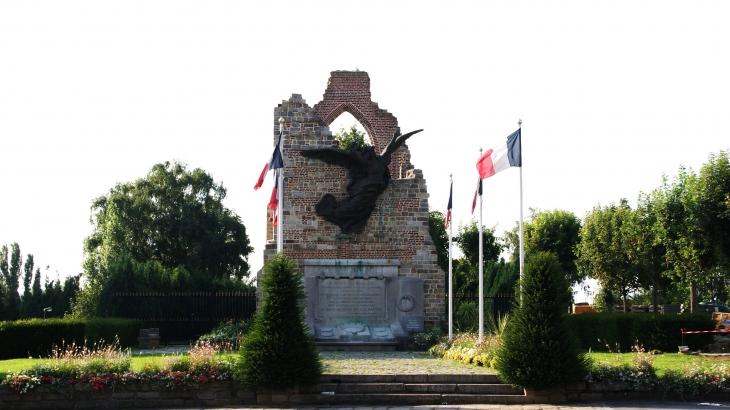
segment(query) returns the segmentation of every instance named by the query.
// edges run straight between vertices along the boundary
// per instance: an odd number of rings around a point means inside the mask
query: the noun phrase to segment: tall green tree
[[[646,289],[651,289],[652,297],[653,312],[658,314],[658,302],[660,285],[665,285],[662,273],[668,269],[665,258],[666,250],[657,234],[656,204],[651,194],[643,194],[639,196],[637,208],[632,211],[625,233],[628,241],[628,246],[627,250],[629,258],[636,266],[641,286]]]
[[[33,275],[34,263],[34,259],[32,254],[28,254],[26,257],[26,261],[23,267],[23,293],[21,301],[21,317],[31,317],[33,313],[32,311],[33,307],[30,305],[32,304],[31,297],[31,284]]]
[[[702,220],[707,218],[699,196],[699,181],[696,174],[690,170],[680,167],[678,174],[671,183],[665,175],[662,186],[655,193],[655,206],[657,221],[657,233],[666,251],[666,259],[672,268],[665,272],[681,284],[689,289],[691,311],[696,312],[699,306],[699,293],[698,284],[707,282],[716,268],[719,261],[715,246],[712,242],[714,238],[702,224]]]
[[[9,264],[8,260],[9,254],[7,245],[3,244],[0,248],[0,319],[5,319],[7,312],[8,286],[8,282],[10,278],[9,268]]]
[[[575,249],[580,240],[579,234],[582,221],[571,212],[557,209],[546,211],[537,210],[531,208],[528,220],[523,222],[524,244],[526,259],[531,254],[539,252],[551,252],[557,257],[566,277],[572,285],[582,282],[585,278],[584,273],[578,270],[575,262],[576,258]],[[519,224],[510,232],[505,232],[506,241],[512,252],[512,261],[519,261]]]
[[[711,154],[706,162],[701,167],[698,177],[698,204],[700,211],[699,226],[710,238],[716,266],[710,273],[705,286],[710,292],[707,298],[715,298],[719,300],[730,302],[730,278],[727,274],[730,268],[730,151],[721,151],[717,154]]]
[[[33,317],[37,313],[40,317],[40,312],[42,312],[43,290],[41,284],[41,271],[39,267],[36,270],[33,280],[33,283],[31,291],[30,310],[32,312],[31,317]]]
[[[10,262],[7,270],[6,283],[6,293],[5,304],[6,318],[10,320],[15,320],[19,318],[21,301],[19,293],[18,293],[22,262],[22,257],[18,242],[11,243],[10,256]],[[2,272],[5,276],[5,271]]]
[[[623,298],[624,312],[628,310],[627,302],[629,294],[640,287],[639,269],[637,261],[632,258],[630,250],[630,241],[631,235],[628,231],[631,227],[632,211],[626,199],[622,199],[618,205],[614,204],[605,207],[597,206],[584,218],[584,223],[580,233],[580,243],[578,247],[578,263],[609,292],[617,292]]]
[[[131,183],[117,184],[109,193],[94,200],[92,204],[94,231],[85,241],[86,254],[116,254],[127,252],[137,261],[157,260],[165,267],[174,268],[183,265],[186,269],[222,278],[232,277],[243,278],[249,274],[248,254],[252,251],[245,228],[238,215],[222,205],[227,193],[222,184],[216,183],[210,175],[201,169],[188,170],[184,163],[167,163],[154,165],[146,177]]]
[[[120,282],[111,276],[138,268],[133,263],[119,264],[126,257],[143,265],[149,262],[158,263],[160,268],[153,271],[171,273],[180,268],[194,276],[203,276],[210,279],[196,283],[228,282],[233,285],[249,274],[248,256],[252,250],[245,228],[239,216],[223,205],[227,190],[202,169],[188,170],[185,164],[164,162],[153,166],[146,177],[132,182],[118,184],[105,195],[92,201],[92,223],[95,229],[85,241],[86,258],[83,263],[85,283],[84,290],[74,299],[73,316],[82,317],[97,314],[101,296],[111,293]],[[215,290],[191,287],[185,290]],[[125,265],[129,270],[117,269]]]
[[[716,255],[717,264],[727,271],[730,266],[730,151],[721,151],[717,154],[711,154],[707,162],[702,165],[698,177],[698,205],[700,209],[698,222],[701,229],[707,233],[710,238],[713,251]]]
[[[467,224],[459,226],[457,235],[455,240],[463,256],[456,263],[454,269],[454,282],[455,293],[478,293],[479,269],[479,228],[477,222],[473,220]],[[498,262],[503,247],[499,238],[494,235],[495,229],[483,227],[482,232],[483,259],[485,268],[485,276],[486,278],[487,268],[491,262]]]

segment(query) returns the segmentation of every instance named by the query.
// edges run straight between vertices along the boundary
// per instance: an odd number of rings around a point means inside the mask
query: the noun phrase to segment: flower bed
[[[218,346],[205,342],[199,343],[185,355],[173,355],[165,358],[163,364],[147,364],[142,371],[136,372],[130,369],[130,355],[128,350],[122,351],[116,342],[109,345],[98,345],[94,349],[73,345],[56,348],[47,362],[17,373],[9,373],[1,384],[6,385],[20,394],[26,394],[38,385],[46,385],[53,391],[71,397],[75,391],[74,386],[80,383],[87,383],[94,392],[104,393],[115,390],[118,385],[142,383],[154,386],[162,386],[169,389],[184,389],[201,384],[232,380],[232,363],[218,358]]]

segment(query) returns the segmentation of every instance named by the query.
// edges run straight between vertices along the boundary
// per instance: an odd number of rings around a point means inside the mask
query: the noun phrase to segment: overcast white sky
[[[730,108],[730,2],[724,1],[550,1],[366,1],[280,1],[275,2],[209,1],[0,1],[0,244],[19,243],[23,254],[33,253],[37,264],[63,277],[81,272],[83,238],[90,233],[90,202],[118,183],[143,177],[155,163],[176,160],[204,169],[229,189],[225,204],[241,216],[256,252],[249,257],[253,272],[261,268],[270,180],[258,193],[251,188],[271,153],[273,108],[293,93],[302,94],[310,106],[322,99],[330,71],[360,69],[370,73],[373,100],[396,116],[404,132],[419,128],[426,130],[409,141],[413,164],[426,176],[432,209],[445,211],[450,173],[454,175],[454,221],[468,221],[476,176],[475,163],[480,147],[487,150],[516,129],[518,117],[523,119],[524,208],[566,209],[581,217],[594,206],[628,198],[633,205],[639,192],[658,187],[663,173],[675,174],[680,164],[698,169],[710,153],[729,148],[728,115]],[[519,170],[512,168],[485,181],[484,223],[501,231],[512,228],[519,217]]]

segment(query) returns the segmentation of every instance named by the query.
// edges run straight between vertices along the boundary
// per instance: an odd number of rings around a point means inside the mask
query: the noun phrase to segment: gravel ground
[[[424,352],[320,352],[324,365],[324,373],[333,374],[422,374],[426,373],[437,374],[497,374],[493,369],[463,364],[459,362],[433,357]]]

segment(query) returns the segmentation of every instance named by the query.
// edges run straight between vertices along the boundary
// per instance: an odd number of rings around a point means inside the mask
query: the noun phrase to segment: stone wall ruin
[[[311,108],[299,94],[294,94],[275,108],[272,120],[272,134],[274,143],[278,137],[279,117],[285,120],[282,147],[285,168],[283,214],[280,218],[284,240],[283,248],[287,256],[298,262],[301,270],[303,259],[379,259],[400,261],[399,276],[422,278],[424,286],[424,321],[427,326],[437,325],[445,316],[445,274],[437,264],[436,249],[428,231],[429,211],[426,183],[421,170],[413,168],[407,144],[400,148],[392,157],[390,170],[393,181],[381,196],[362,234],[341,235],[339,227],[322,219],[315,211],[314,206],[325,193],[331,193],[339,200],[346,197],[345,186],[346,173],[343,167],[305,158],[299,154],[300,149],[333,147],[334,136],[328,127],[340,114],[346,111],[353,115],[367,131],[378,155],[386,147],[398,125],[397,118],[371,101],[369,74],[362,71],[333,71],[322,100]],[[269,218],[267,225],[267,242],[263,259],[267,261],[276,254],[276,234]],[[425,133],[413,138],[425,138]]]

